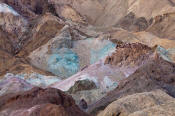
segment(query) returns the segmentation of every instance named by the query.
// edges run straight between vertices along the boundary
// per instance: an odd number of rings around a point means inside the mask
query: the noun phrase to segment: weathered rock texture
[[[116,101],[113,102],[105,108],[105,110],[99,113],[98,116],[112,116],[116,115],[121,116],[132,116],[155,115],[153,116],[166,115],[170,116],[174,114],[173,109],[175,108],[173,108],[175,100],[175,99],[171,97],[164,92],[160,90],[154,90],[156,91],[149,92],[139,93],[131,95],[126,96],[121,98]],[[164,110],[161,108],[165,108]],[[168,109],[170,110],[165,110]]]
[[[167,38],[173,40],[175,39],[174,28],[175,28],[174,25],[175,25],[174,21],[175,13],[167,13],[159,16],[157,16],[152,19],[152,23],[151,25],[146,31],[150,32],[159,37],[163,38]]]
[[[29,90],[33,88],[33,87],[32,85],[28,83],[24,80],[17,78],[12,75],[9,75],[9,74],[1,80],[0,81],[0,96],[2,96],[6,94],[13,93],[15,93]]]
[[[24,57],[28,55],[29,55],[29,53],[33,51],[43,45],[47,43],[51,38],[55,37],[56,34],[58,34],[64,25],[61,22],[57,17],[52,15],[52,14],[49,13],[43,16],[40,16],[32,22],[35,22],[32,24],[33,28],[31,28],[24,38],[22,42],[21,42],[23,46],[21,50],[18,55],[18,56],[22,57],[22,56]]]
[[[151,91],[157,89],[161,89],[166,90],[169,95],[174,96],[175,96],[175,92],[174,90],[175,84],[174,77],[175,71],[174,73],[175,68],[175,64],[167,61],[162,58],[158,53],[154,52],[154,53],[153,57],[149,57],[146,63],[145,61],[141,67],[139,68],[132,74],[127,78],[120,81],[118,86],[114,91],[110,92],[107,96],[100,100],[96,103],[94,105],[97,109],[100,108],[100,109],[111,102],[119,98],[124,96],[129,95],[136,93]],[[91,108],[93,109],[93,105]],[[129,58],[130,56],[126,57]]]
[[[88,116],[87,114],[81,111],[75,103],[71,96],[69,96],[59,90],[50,88],[45,89],[37,88],[33,88],[33,89],[26,92],[17,93],[15,94],[11,94],[4,96],[3,95],[0,99],[0,114],[4,116],[28,116],[78,116],[76,115],[83,116]]]
[[[153,53],[154,49],[153,51],[152,48],[149,47],[140,43],[135,43],[131,44],[129,43],[127,44],[119,44],[117,45],[115,53],[112,53],[112,55],[107,57],[105,61],[105,64],[118,65],[120,62],[120,65],[130,65],[134,64],[135,66],[135,64],[139,65],[139,63],[141,63],[147,59],[149,55]]]
[[[84,110],[88,112],[97,112],[104,109],[110,103],[124,96],[137,93],[148,92],[158,89],[165,91],[170,95],[175,97],[175,81],[174,77],[175,73],[175,42],[174,28],[175,0],[0,0],[0,75],[3,79],[0,83],[0,88],[1,95],[12,93],[12,94],[0,97],[0,115],[7,116],[52,116],[87,115],[80,111],[71,98],[58,90],[47,88],[48,86],[67,91],[73,96],[77,104]],[[147,115],[149,114],[156,115],[160,114],[160,109],[164,108],[163,112],[166,111],[174,116],[172,112],[174,104],[173,102],[169,105],[166,103],[145,109],[140,109],[134,112],[124,111],[126,113],[134,113],[130,115]],[[24,92],[34,86],[39,86],[47,89],[36,88],[28,92]],[[12,78],[6,80],[6,73],[12,73]],[[157,98],[157,93],[148,93]],[[16,95],[12,92],[19,92],[22,91]],[[163,102],[164,97],[159,100]],[[157,102],[153,100],[155,106]]]
[[[88,80],[79,80],[75,82],[74,86],[73,86],[67,91],[72,94],[73,94],[79,91],[88,90],[96,89],[97,87],[95,83],[94,82],[87,79]]]

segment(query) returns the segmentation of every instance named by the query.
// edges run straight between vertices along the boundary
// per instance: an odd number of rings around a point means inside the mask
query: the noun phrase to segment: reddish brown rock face
[[[0,99],[0,105],[1,113],[0,113],[2,116],[4,112],[6,112],[11,116],[17,116],[15,115],[21,116],[25,114],[25,116],[77,116],[77,114],[80,116],[88,116],[87,114],[81,111],[75,103],[71,96],[66,95],[66,94],[59,90],[50,88],[44,89],[39,88],[35,88],[26,92],[14,94],[10,94],[5,96],[2,96]]]
[[[126,65],[133,64],[137,62],[138,63],[140,63],[146,59],[149,55],[153,53],[153,52],[152,48],[149,47],[140,43],[136,43],[130,44],[131,43],[125,44],[125,43],[123,44],[119,44],[117,45],[115,53],[114,53],[110,56],[107,57],[105,61],[105,64],[118,65],[116,64],[120,63],[120,65]]]

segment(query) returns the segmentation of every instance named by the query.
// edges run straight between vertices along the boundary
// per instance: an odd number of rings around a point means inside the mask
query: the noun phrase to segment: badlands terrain
[[[0,0],[0,116],[175,116],[175,0]]]

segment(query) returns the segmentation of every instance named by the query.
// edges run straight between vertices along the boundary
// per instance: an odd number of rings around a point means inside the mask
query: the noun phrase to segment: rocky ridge
[[[23,115],[30,116],[36,116],[45,115],[49,116],[90,115],[110,116],[111,115],[137,116],[148,115],[158,115],[174,116],[174,99],[175,95],[174,86],[174,67],[175,57],[174,24],[175,0],[107,0],[85,0],[87,1],[79,0],[0,0],[0,115],[9,116]]]

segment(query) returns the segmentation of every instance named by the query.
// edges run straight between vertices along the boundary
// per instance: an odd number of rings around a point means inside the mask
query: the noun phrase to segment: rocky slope
[[[118,87],[114,90],[113,91],[108,93],[109,94],[97,102],[93,104],[89,110],[91,113],[91,110],[95,111],[93,108],[93,106],[97,108],[99,110],[98,108],[103,109],[104,106],[108,104],[114,100],[124,96],[129,95],[136,93],[144,92],[148,92],[153,90],[158,89],[166,90],[169,95],[173,96],[175,95],[174,90],[174,67],[174,63],[169,62],[162,58],[162,57],[157,51],[153,52],[152,57],[146,57],[147,61],[148,62],[141,62],[143,63],[133,74],[129,75],[129,77],[120,81]],[[127,56],[127,54],[120,58],[121,57],[116,57],[118,53],[119,52],[117,52],[110,57],[106,59],[108,64],[109,63],[116,65],[119,61],[119,63],[124,61],[124,63],[121,64],[125,66],[125,62],[127,63],[128,60],[131,65],[136,61],[139,61],[134,57],[140,52],[137,52],[134,56],[130,54],[134,53],[134,49],[131,53],[131,50]],[[122,46],[124,45],[118,47],[124,47],[123,49],[129,45]],[[121,52],[125,54],[127,52]],[[144,59],[144,57],[140,57],[143,59]]]
[[[111,116],[115,115],[122,116],[135,116],[152,115],[156,116],[163,115],[174,115],[174,111],[173,113],[174,107],[174,103],[175,99],[171,97],[164,92],[160,90],[155,90],[155,91],[140,93],[138,93],[124,97],[121,98],[116,101],[115,101],[105,108],[105,110],[99,113],[98,116]]]
[[[17,116],[15,115],[22,116],[65,116],[76,116],[77,114],[81,116],[88,116],[87,114],[82,112],[75,103],[73,99],[69,96],[62,92],[58,90],[49,88],[45,89],[37,88],[32,88],[34,89],[21,93],[9,94],[5,96],[2,96],[0,102],[1,105],[0,106],[1,112],[0,110],[0,115],[7,116]]]
[[[175,0],[0,0],[0,115],[7,116],[15,116],[19,115],[34,116],[46,116],[93,115],[107,116],[114,115],[138,116],[147,115],[167,115],[174,116],[174,107],[175,87],[174,83],[175,77],[175,38],[174,34]],[[145,102],[141,102],[144,98]]]

